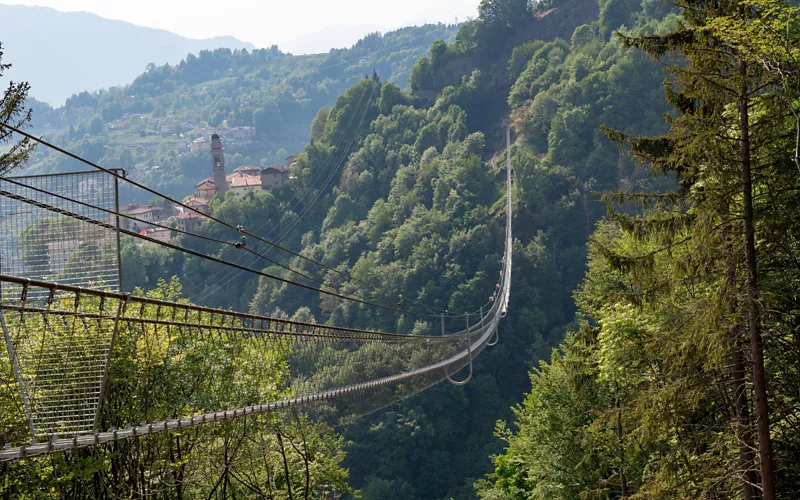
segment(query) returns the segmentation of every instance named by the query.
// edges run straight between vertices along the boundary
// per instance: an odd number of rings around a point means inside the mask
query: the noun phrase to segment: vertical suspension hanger
[[[491,347],[496,346],[499,340],[499,322],[496,322],[494,326],[494,339],[489,341],[486,345],[488,346],[486,347]],[[481,308],[481,313],[483,319],[483,308]],[[493,320],[491,321],[494,321],[494,317]]]
[[[24,406],[29,426],[33,438],[37,439],[37,429],[33,419],[32,410],[27,388],[22,377],[19,361],[12,336],[4,315],[2,306],[0,309],[0,326],[2,329],[13,371],[19,387],[22,401]],[[20,324],[19,329],[21,330],[24,324],[23,315],[27,293],[27,283],[22,288],[20,300]]]
[[[461,381],[454,381],[448,373],[446,377],[448,381],[452,384],[456,386],[463,386],[467,384],[471,379],[473,375],[473,362],[472,353],[471,338],[469,320],[469,314],[465,312],[466,330],[466,336],[468,344],[469,368],[469,375],[465,380]]]
[[[103,373],[98,395],[98,400],[95,412],[92,430],[94,433],[98,432],[98,426],[100,422],[101,411],[106,394],[106,388],[114,349],[119,331],[119,326],[120,320],[124,315],[131,299],[131,295],[127,293],[124,299],[118,299],[116,314],[114,320],[114,324],[104,364]]]

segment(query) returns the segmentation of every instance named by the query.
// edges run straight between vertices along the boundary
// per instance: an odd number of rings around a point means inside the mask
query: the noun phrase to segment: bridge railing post
[[[99,422],[100,414],[104,398],[113,350],[119,329],[119,324],[121,316],[125,313],[129,301],[131,297],[129,293],[124,300],[119,300],[113,328],[106,356],[103,374],[98,395],[97,408],[96,406],[92,430],[96,433]]]

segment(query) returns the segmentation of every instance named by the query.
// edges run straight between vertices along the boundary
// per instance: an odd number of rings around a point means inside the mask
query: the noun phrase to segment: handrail
[[[257,321],[272,322],[277,324],[292,325],[310,328],[322,328],[338,332],[354,333],[382,337],[407,338],[412,337],[406,334],[390,333],[302,322],[266,316],[257,315],[201,306],[180,302],[175,302],[141,296],[136,296],[128,294],[80,287],[15,276],[0,274],[0,283],[9,283],[21,286],[25,288],[43,288],[51,291],[51,295],[58,291],[73,293],[77,295],[104,298],[111,298],[123,301],[129,300],[134,303],[164,307],[170,307],[188,311]],[[439,337],[413,336],[419,339],[435,339]],[[0,304],[8,298],[5,296],[0,296]]]
[[[440,381],[446,378],[456,385],[463,385],[471,380],[473,372],[473,359],[490,343],[493,333],[497,339],[499,322],[507,314],[510,297],[510,284],[512,249],[510,147],[507,156],[507,214],[505,247],[503,261],[504,267],[499,288],[492,296],[492,307],[473,328],[469,324],[469,315],[466,316],[467,326],[464,331],[446,337],[450,339],[462,335],[466,336],[468,344],[466,349],[448,358],[428,366],[402,373],[352,385],[295,398],[185,417],[152,423],[147,423],[122,429],[33,443],[31,445],[0,449],[0,462],[56,452],[88,447],[154,433],[238,418],[244,416],[300,406],[305,404],[331,400],[339,396],[372,391],[376,389],[424,375],[441,373]],[[174,306],[196,311],[230,315],[243,319],[271,321],[285,325],[293,325],[347,332],[414,339],[427,337],[383,333],[296,322],[169,302],[141,297],[131,297],[130,300],[146,304]],[[0,279],[27,287],[34,286],[83,294],[124,299],[125,295],[60,285],[4,275],[0,275]],[[468,365],[471,372],[465,381],[455,382],[451,380],[449,374],[452,369],[460,369]],[[477,339],[473,342],[473,333],[478,333]],[[444,323],[442,314],[442,332],[444,337]],[[507,133],[510,138],[510,128]]]

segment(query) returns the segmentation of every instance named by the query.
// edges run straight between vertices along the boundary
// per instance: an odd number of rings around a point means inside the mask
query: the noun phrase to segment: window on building
[[[219,155],[218,155],[216,156],[215,157],[215,165],[218,166],[221,164],[221,159]]]

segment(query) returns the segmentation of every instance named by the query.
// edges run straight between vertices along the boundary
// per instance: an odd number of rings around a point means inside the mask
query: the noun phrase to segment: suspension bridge
[[[507,132],[506,215],[503,253],[498,282],[487,304],[472,313],[453,314],[407,298],[391,304],[318,281],[321,286],[297,282],[170,243],[153,242],[224,264],[238,272],[250,272],[343,300],[425,318],[430,328],[423,336],[346,328],[221,310],[158,297],[125,294],[108,287],[86,286],[0,273],[0,320],[18,403],[4,418],[29,429],[30,442],[7,443],[0,451],[1,462],[95,446],[261,414],[297,409],[324,417],[355,418],[404,399],[445,380],[462,386],[472,378],[473,362],[486,347],[498,343],[498,325],[509,309],[512,262],[512,185],[509,128]],[[23,193],[12,179],[0,178],[0,198],[91,227],[149,240],[139,233],[120,228],[121,214],[113,204],[102,207],[87,199],[76,199],[27,184]],[[309,280],[314,278],[246,246],[250,238],[280,249],[376,290],[380,287],[317,262],[207,214],[201,215],[239,233],[241,241],[213,240],[248,252]],[[142,370],[165,381],[170,394],[154,394],[147,382],[151,377],[136,377]],[[87,163],[118,180],[132,181],[9,126],[16,132]],[[138,184],[147,191],[180,205],[177,201]],[[468,371],[465,380],[453,379],[465,367]],[[20,257],[36,263],[36,254]],[[119,265],[111,259],[103,266]]]

